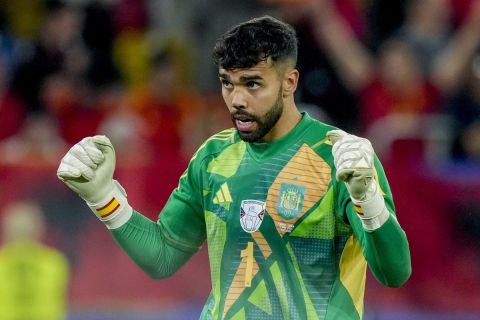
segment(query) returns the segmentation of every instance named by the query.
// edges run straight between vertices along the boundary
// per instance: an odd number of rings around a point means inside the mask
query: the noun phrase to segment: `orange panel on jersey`
[[[269,190],[266,203],[266,209],[270,216],[274,221],[278,231],[282,236],[293,229],[294,225],[314,204],[318,202],[325,193],[331,180],[331,169],[325,160],[314,152],[308,145],[304,144],[283,168],[278,175]]]
[[[266,259],[271,255],[272,251],[266,240],[262,234],[258,231],[251,234],[255,241],[257,245],[261,251],[265,259]]]
[[[246,288],[251,286],[251,282],[254,277],[259,271],[259,267],[254,257],[253,251],[254,251],[254,242],[248,242],[246,248],[241,251],[241,255],[242,259],[238,267],[235,275],[226,296],[224,306],[222,320],[231,307],[243,292]]]

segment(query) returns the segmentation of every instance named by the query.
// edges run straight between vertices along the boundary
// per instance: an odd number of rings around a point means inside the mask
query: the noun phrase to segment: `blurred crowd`
[[[399,138],[418,138],[427,143],[441,145],[436,151],[453,159],[476,160],[480,157],[480,56],[480,5],[477,0],[467,0],[383,1],[285,0],[229,1],[203,0],[199,1],[147,0],[20,0],[0,2],[0,148],[3,162],[11,163],[21,160],[55,162],[68,146],[88,135],[108,134],[130,162],[150,161],[163,153],[188,158],[205,137],[230,125],[219,97],[216,72],[210,58],[210,51],[217,36],[228,27],[256,15],[271,14],[284,19],[296,27],[300,41],[299,68],[302,75],[297,97],[301,107],[320,119],[356,133],[378,138],[379,152],[385,152]]]
[[[121,163],[144,163],[164,154],[174,157],[188,157],[200,143],[201,139],[225,127],[225,123],[214,109],[221,106],[219,99],[208,92],[201,93],[193,81],[193,48],[185,36],[154,24],[155,15],[149,6],[169,7],[162,1],[51,1],[22,0],[18,1],[2,1],[0,8],[0,96],[0,147],[3,163],[29,162],[33,164],[58,162],[59,156],[70,145],[89,135],[106,134],[114,141]]]
[[[461,168],[480,165],[480,0],[170,0],[0,0],[0,183],[0,206],[29,192],[45,206],[48,223],[59,234],[54,234],[72,264],[74,294],[85,287],[86,296],[93,294],[86,285],[88,277],[79,277],[82,264],[80,254],[94,254],[94,267],[83,267],[87,270],[98,268],[97,260],[112,252],[110,248],[98,255],[79,249],[88,213],[82,214],[86,207],[63,186],[59,186],[53,170],[46,172],[34,171],[39,167],[55,168],[69,147],[87,135],[108,134],[116,149],[120,179],[138,208],[154,219],[192,154],[208,136],[233,125],[221,97],[216,68],[211,60],[211,50],[217,37],[231,26],[256,16],[270,14],[291,23],[298,33],[300,82],[296,94],[299,108],[320,120],[356,134],[370,138],[387,171],[403,225],[411,241],[414,284],[407,294],[424,305],[480,306],[480,292],[473,294],[471,287],[480,284],[480,272],[463,272],[480,264],[480,214],[479,181],[445,181],[444,177],[460,176]],[[456,168],[427,179],[422,167],[440,163]],[[378,288],[371,296],[384,302],[389,296]],[[19,165],[32,167],[27,173],[15,167]],[[169,171],[152,180],[157,170]],[[463,290],[461,294],[450,294],[455,290]],[[444,285],[437,279],[449,279]],[[99,285],[99,278],[91,286]]]
[[[68,146],[89,135],[106,134],[115,142],[121,161],[128,163],[146,163],[164,154],[187,159],[206,137],[230,125],[228,114],[224,111],[218,88],[216,71],[209,56],[216,37],[229,27],[253,16],[269,14],[282,18],[296,27],[300,42],[299,65],[301,79],[297,94],[300,107],[319,119],[355,133],[368,136],[376,141],[378,152],[387,155],[392,143],[400,139],[420,139],[432,155],[454,160],[479,160],[480,153],[480,3],[476,0],[381,1],[327,0],[249,0],[245,1],[195,0],[178,1],[168,0],[29,0],[5,1],[0,2],[0,147],[2,163],[55,163]]]

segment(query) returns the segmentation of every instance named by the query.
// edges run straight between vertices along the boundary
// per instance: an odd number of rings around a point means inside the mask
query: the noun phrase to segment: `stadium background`
[[[29,199],[40,204],[48,221],[45,242],[67,254],[71,269],[68,296],[69,319],[196,319],[211,288],[205,247],[173,277],[159,281],[149,279],[123,253],[80,199],[58,181],[55,174],[59,161],[68,148],[85,136],[100,133],[110,136],[117,150],[118,166],[116,177],[128,191],[129,203],[154,221],[192,153],[206,137],[231,125],[220,95],[216,71],[209,57],[214,39],[230,26],[249,18],[267,13],[288,20],[297,27],[300,40],[299,68],[302,76],[297,98],[301,109],[320,119],[371,139],[385,167],[395,199],[399,219],[409,238],[414,273],[408,283],[400,289],[381,288],[369,273],[366,294],[366,319],[477,319],[480,314],[480,110],[480,99],[469,96],[469,90],[480,73],[476,39],[471,52],[467,52],[462,72],[449,87],[437,87],[429,108],[398,110],[386,107],[383,115],[370,119],[368,99],[378,97],[352,91],[327,52],[326,45],[314,37],[316,25],[306,21],[306,0],[247,0],[239,1],[202,0],[72,0],[68,1],[0,0],[0,210],[14,201]],[[393,37],[399,37],[414,15],[426,18],[447,12],[432,36],[443,39],[431,58],[441,54],[467,23],[480,35],[480,10],[476,0],[435,0],[415,1],[333,0],[340,20],[376,59],[384,43]],[[425,67],[419,66],[423,78],[437,84],[427,60]]]

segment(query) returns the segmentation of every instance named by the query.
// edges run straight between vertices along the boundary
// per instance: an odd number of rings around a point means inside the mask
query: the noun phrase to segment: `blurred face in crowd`
[[[159,100],[169,101],[172,97],[174,95],[176,87],[179,85],[179,81],[176,67],[172,61],[168,59],[161,63],[158,63],[153,66],[150,81],[151,92],[154,93],[155,97]]]
[[[233,123],[242,139],[249,142],[254,142],[258,141],[266,135],[277,123],[280,118],[283,111],[282,86],[277,70],[273,68],[271,60],[267,60],[259,63],[251,68],[227,70],[220,68],[219,74],[220,81],[222,85],[222,95],[231,115]]]
[[[461,137],[461,143],[469,159],[478,161],[480,158],[480,121],[476,121],[467,127],[464,131]]]
[[[410,25],[414,25],[417,32],[423,33],[421,34],[435,37],[440,33],[445,32],[449,28],[452,11],[451,5],[449,0],[412,0],[407,11],[407,19]]]
[[[45,230],[45,224],[42,210],[40,206],[34,202],[22,201],[9,203],[2,213],[2,235],[5,241],[23,241],[21,242],[37,241],[41,238]]]
[[[380,51],[380,76],[387,87],[396,91],[402,91],[402,89],[408,89],[413,85],[417,85],[421,77],[420,70],[417,63],[415,55],[409,46],[399,41],[393,41],[386,42]]]
[[[82,28],[82,22],[83,24],[81,13],[75,8],[67,6],[53,10],[48,16],[41,32],[41,37],[43,44],[52,49],[63,50],[73,41],[77,39],[79,32]]]

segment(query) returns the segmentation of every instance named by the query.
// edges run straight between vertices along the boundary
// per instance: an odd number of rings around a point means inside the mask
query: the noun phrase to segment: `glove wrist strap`
[[[358,215],[361,220],[363,226],[366,231],[373,231],[379,228],[387,221],[390,216],[388,209],[386,208],[384,199],[382,195],[380,194],[379,189],[375,181],[372,181],[372,189],[367,192],[367,197],[360,201],[352,198],[354,208]]]
[[[108,229],[115,229],[120,227],[128,221],[132,214],[132,209],[127,200],[126,192],[116,180],[113,180],[113,189],[104,197],[96,203],[91,203],[86,200],[87,204],[94,214],[98,217],[100,221],[104,222]]]

